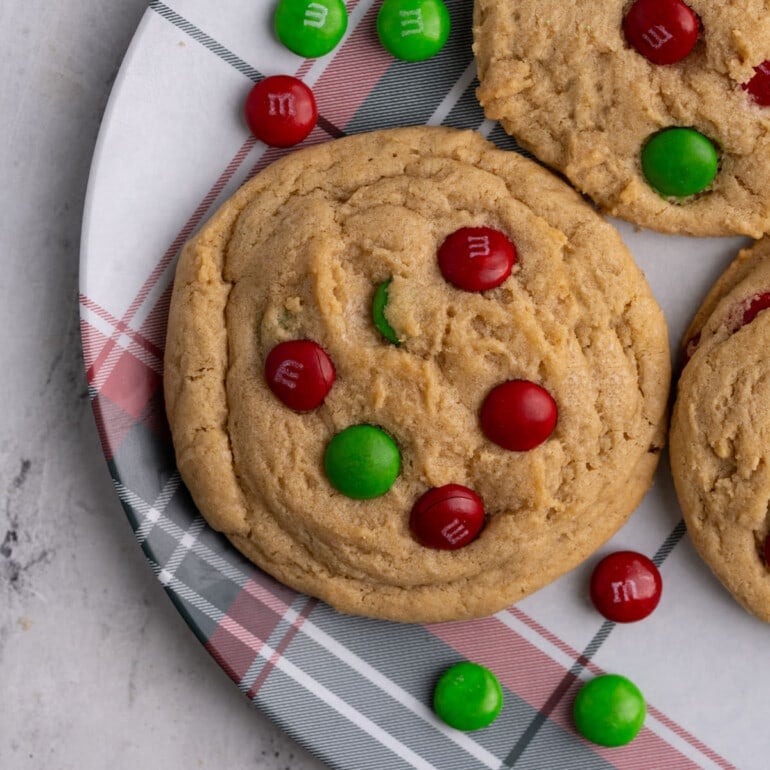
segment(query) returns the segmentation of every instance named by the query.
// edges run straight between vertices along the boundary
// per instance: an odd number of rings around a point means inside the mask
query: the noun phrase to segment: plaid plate
[[[611,750],[592,745],[575,734],[569,713],[580,681],[602,672],[596,656],[616,627],[577,602],[573,626],[550,624],[547,591],[492,617],[472,622],[407,626],[341,615],[321,602],[289,590],[253,567],[203,522],[178,478],[162,403],[162,352],[175,257],[188,236],[243,182],[285,152],[256,143],[237,118],[238,104],[262,73],[293,72],[314,88],[322,116],[306,144],[389,126],[435,124],[477,129],[505,149],[520,149],[496,124],[486,121],[475,97],[476,80],[470,40],[472,2],[449,0],[454,32],[438,57],[417,65],[394,61],[376,42],[373,29],[379,2],[349,0],[350,25],[342,46],[325,58],[305,62],[281,49],[268,34],[271,4],[229,0],[180,0],[170,5],[152,0],[117,82],[96,152],[85,225],[81,304],[82,338],[93,409],[114,485],[153,571],[198,638],[243,692],[302,744],[339,770],[441,770],[583,768],[733,768],[732,764],[652,703],[644,730],[630,746]],[[461,659],[472,659],[494,669],[506,690],[503,714],[491,727],[471,735],[452,730],[437,720],[430,709],[432,687],[441,670]],[[648,549],[660,566],[681,540],[684,529],[676,514],[658,523],[658,546]],[[122,190],[119,219],[137,224],[115,239],[115,190]],[[632,664],[623,673],[635,678]]]

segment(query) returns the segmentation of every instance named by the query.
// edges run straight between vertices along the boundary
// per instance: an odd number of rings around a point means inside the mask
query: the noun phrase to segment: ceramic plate
[[[174,0],[150,3],[115,84],[95,153],[84,224],[81,273],[82,336],[93,407],[114,485],[152,568],[194,633],[248,697],[331,767],[349,770],[548,768],[763,768],[766,742],[763,713],[770,671],[762,662],[770,648],[770,632],[734,603],[695,554],[684,531],[665,456],[650,494],[620,533],[582,567],[504,612],[480,621],[423,626],[394,624],[339,615],[322,603],[282,587],[251,566],[203,522],[181,483],[174,464],[161,398],[162,358],[166,317],[175,260],[182,244],[240,184],[282,153],[250,138],[240,110],[253,82],[268,74],[296,74],[314,89],[322,118],[305,144],[384,127],[415,124],[439,124],[477,129],[507,150],[517,147],[496,124],[486,121],[476,100],[469,0],[449,0],[453,28],[448,44],[436,58],[417,64],[397,62],[380,47],[374,31],[379,2],[348,0],[350,23],[342,45],[320,60],[303,60],[280,46],[270,31],[273,2],[246,0]],[[616,222],[651,283],[669,321],[671,340],[676,342],[709,286],[743,243],[742,239],[691,239],[640,232]],[[598,556],[623,547],[645,552],[660,564],[665,586],[660,606],[646,621],[621,627],[603,620],[587,600],[587,580]],[[604,671],[622,673],[636,682],[649,700],[646,726],[634,742],[621,749],[601,749],[575,735],[570,707],[580,682]],[[502,716],[488,729],[466,735],[442,726],[430,712],[431,690],[441,670],[462,658],[475,660],[495,670],[506,691]]]

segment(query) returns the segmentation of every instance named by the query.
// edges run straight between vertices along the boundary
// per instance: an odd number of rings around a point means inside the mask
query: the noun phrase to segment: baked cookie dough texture
[[[498,150],[475,133],[436,128],[410,128],[360,135],[298,151],[267,168],[238,191],[182,251],[173,292],[165,364],[165,396],[180,471],[204,517],[250,559],[285,584],[324,599],[340,611],[403,621],[438,621],[490,614],[538,589],[581,562],[620,527],[648,489],[663,442],[670,371],[666,324],[648,285],[615,230],[556,177],[517,154]],[[401,452],[401,473],[387,494],[372,500],[352,500],[335,491],[322,472],[325,447],[336,433],[355,423],[377,425],[395,439]],[[478,413],[485,396],[496,384],[520,377],[545,386],[558,403],[558,423],[550,439],[530,452],[511,452],[490,443],[480,431]],[[435,252],[449,234],[467,226],[489,226],[503,230],[518,248],[518,266],[501,286],[480,294],[456,290],[441,277]],[[466,485],[483,498],[487,519],[479,538],[458,551],[441,551],[419,546],[409,531],[409,510],[427,489],[451,483]],[[322,406],[309,413],[293,413],[270,393],[263,376],[265,357],[277,343],[304,337],[318,342],[336,366],[336,382]],[[386,317],[401,339],[399,347],[384,340],[370,320],[374,288],[391,277]]]
[[[691,357],[682,373],[672,417],[670,454],[675,485],[688,528],[696,548],[723,584],[747,610],[770,623],[770,571],[764,557],[764,544],[770,532],[770,368],[770,312],[756,312],[759,307],[768,307],[766,294],[770,291],[770,238],[766,238],[741,253],[712,288],[686,334],[686,350]]]
[[[770,230],[770,108],[757,106],[742,87],[755,75],[754,69],[770,58],[770,4],[765,0],[686,0],[689,7],[700,17],[701,31],[694,49],[683,61],[668,65],[653,64],[629,45],[623,31],[623,18],[631,3],[624,0],[475,0],[474,45],[480,82],[477,94],[488,118],[499,120],[508,132],[543,162],[563,173],[578,189],[592,198],[604,212],[662,232],[703,236],[746,234],[758,238]],[[663,199],[644,179],[639,154],[649,137],[671,126],[694,128],[714,142],[719,154],[719,169],[710,189],[683,201]]]

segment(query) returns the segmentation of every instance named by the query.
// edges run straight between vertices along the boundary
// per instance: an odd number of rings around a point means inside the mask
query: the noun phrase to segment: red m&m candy
[[[752,297],[742,314],[738,325],[735,330],[752,322],[760,312],[770,307],[770,293],[762,293]]]
[[[311,90],[302,81],[290,76],[279,75],[266,78],[257,83],[250,92],[245,105],[245,117],[250,129],[256,138],[270,145],[280,147],[288,147],[303,141],[316,125],[318,114],[315,99]]]
[[[770,293],[764,292],[749,297],[739,303],[731,309],[724,324],[725,327],[730,334],[734,334],[742,328],[755,320],[759,313],[766,309],[770,308]]]
[[[445,239],[438,252],[439,267],[445,279],[458,288],[468,291],[481,291],[497,287],[508,278],[517,259],[515,246],[504,233],[488,227],[460,228]]]
[[[321,346],[310,340],[295,340],[281,343],[274,347],[268,355],[265,364],[265,378],[270,389],[286,406],[296,411],[308,411],[320,406],[331,389],[335,380],[335,370],[331,360]]]
[[[755,68],[755,74],[749,82],[743,85],[744,90],[748,92],[756,104],[763,106],[770,106],[770,60],[767,60]]]
[[[699,331],[689,338],[684,346],[682,353],[682,367],[684,367],[690,360],[697,350],[701,340],[702,333]]]
[[[511,380],[495,387],[487,396],[482,405],[480,416],[482,430],[488,439],[506,449],[513,451],[527,451],[536,447],[545,441],[552,433],[556,425],[558,410],[553,397],[542,387],[532,382],[524,380]]]
[[[685,58],[695,46],[699,32],[699,23],[697,15],[681,0],[636,0],[625,16],[623,27],[627,40],[639,53],[653,63],[663,65],[675,63]]]
[[[753,296],[744,303],[740,304],[730,315],[726,325],[730,333],[734,333],[744,326],[751,323],[761,311],[770,308],[770,292],[765,292]],[[683,352],[683,365],[687,364],[699,346],[701,339],[701,332],[697,331],[685,344]]]
[[[590,591],[592,602],[600,613],[610,620],[623,623],[641,620],[653,612],[660,600],[662,589],[662,581],[659,571],[653,562],[642,554],[630,551],[620,551],[605,557],[595,568],[591,578]]]
[[[466,545],[476,538],[483,527],[485,515],[483,504],[478,495],[466,487],[456,484],[450,484],[441,487],[429,489],[417,502],[412,509],[410,520],[410,527],[416,539],[424,546],[437,549],[448,550],[458,549]]]

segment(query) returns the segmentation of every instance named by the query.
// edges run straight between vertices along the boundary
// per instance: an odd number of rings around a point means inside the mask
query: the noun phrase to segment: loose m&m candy
[[[348,21],[347,10],[342,0],[280,0],[276,9],[274,20],[275,30],[279,39],[289,50],[303,57],[312,58],[323,56],[335,48],[342,38],[347,28]]]
[[[576,728],[583,737],[596,744],[608,747],[622,746],[631,742],[642,728],[646,713],[646,705],[642,694],[633,682],[622,676],[614,674],[606,674],[596,678],[583,685],[574,702],[573,709],[573,716]]]
[[[746,90],[757,105],[762,106],[770,106],[770,60],[767,60],[755,68],[755,74],[749,82],[743,85],[744,90]]]
[[[642,554],[631,551],[620,551],[611,554],[600,561],[593,571],[590,584],[590,595],[593,603],[598,611],[609,620],[622,623],[638,621],[650,615],[658,605],[662,590],[662,581],[660,573],[655,564],[647,557]]]
[[[452,666],[442,674],[434,690],[433,703],[436,714],[447,724],[456,729],[466,731],[474,731],[488,726],[495,720],[502,710],[504,698],[502,688],[496,676],[488,669],[478,664],[466,661]]]
[[[312,91],[299,79],[284,75],[278,75],[265,78],[256,84],[250,92],[245,105],[245,118],[250,129],[256,138],[271,146],[288,147],[303,141],[316,125],[318,114],[316,103]]]
[[[378,14],[376,25],[379,39],[385,49],[395,57],[410,62],[423,61],[437,54],[445,44],[448,38],[451,24],[449,14],[443,0],[384,0]]]
[[[336,374],[333,364],[325,350],[315,342],[310,340],[294,340],[278,344],[271,350],[266,359],[264,371],[267,384],[276,397],[289,408],[300,412],[313,410],[322,404],[334,384]]]
[[[485,514],[483,503],[477,494],[466,487],[456,484],[450,484],[428,490],[419,499],[412,509],[410,520],[410,527],[415,538],[424,546],[444,550],[454,550],[465,546],[476,538],[484,525]]]
[[[496,386],[486,397],[481,407],[480,418],[482,431],[488,439],[505,449],[512,451],[528,451],[540,445],[552,434],[557,422],[558,410],[553,397],[543,388],[535,383],[525,380],[511,380]]]
[[[706,190],[712,183],[717,173],[719,160],[717,151],[713,143],[702,134],[692,128],[672,127],[664,130],[650,137],[642,150],[641,157],[642,170],[647,181],[658,193],[665,197],[685,198]]]
[[[475,292],[495,288],[504,282],[510,275],[517,260],[516,248],[509,238],[499,230],[487,227],[467,227],[457,230],[448,236],[438,250],[438,264],[444,279],[459,289]]]
[[[663,65],[672,64],[682,60],[691,52],[697,41],[699,32],[699,21],[697,15],[682,0],[636,0],[625,16],[623,26],[627,40],[639,53],[653,63]]]

